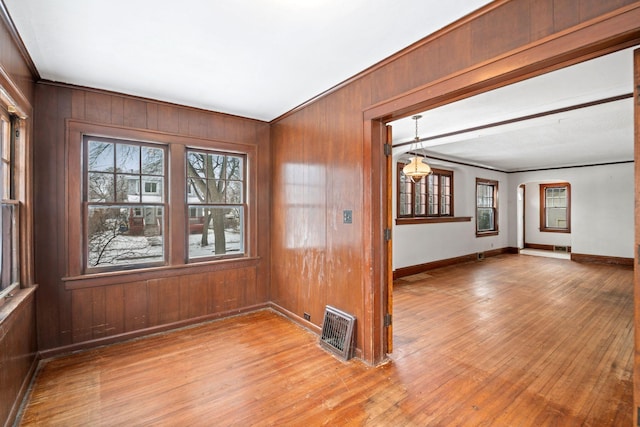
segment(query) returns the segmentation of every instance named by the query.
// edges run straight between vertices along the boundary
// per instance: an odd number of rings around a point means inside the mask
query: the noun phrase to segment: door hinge
[[[384,239],[386,242],[390,241],[392,236],[391,235],[391,229],[387,228],[385,229],[384,230]]]
[[[392,146],[390,144],[386,143],[384,145],[384,153],[386,156],[390,156],[392,153]]]
[[[392,316],[390,313],[386,313],[384,316],[384,326],[387,327],[391,326],[392,324]]]

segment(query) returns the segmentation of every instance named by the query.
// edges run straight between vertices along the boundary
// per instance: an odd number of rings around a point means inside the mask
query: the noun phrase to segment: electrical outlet
[[[308,321],[310,321],[311,316],[310,315],[309,313],[304,312],[304,319]]]
[[[343,223],[346,224],[351,224],[353,219],[352,214],[352,210],[344,210],[343,213]]]

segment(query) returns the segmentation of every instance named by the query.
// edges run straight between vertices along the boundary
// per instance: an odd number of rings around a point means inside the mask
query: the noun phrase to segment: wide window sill
[[[544,228],[540,228],[539,231],[542,232],[562,233],[571,233],[570,229],[562,229]]]
[[[29,299],[37,289],[37,284],[30,287],[17,289],[11,292],[12,296],[7,298],[3,297],[4,300],[2,305],[0,305],[0,326],[3,326],[3,324],[19,306]]]
[[[441,223],[462,222],[470,222],[472,217],[414,217],[412,218],[396,218],[396,225],[421,224]]]
[[[480,237],[495,236],[499,235],[499,232],[497,231],[489,231],[487,232],[478,232],[476,233],[476,237]]]
[[[178,276],[186,269],[193,274],[224,270],[228,270],[256,266],[261,258],[259,257],[248,257],[246,258],[236,258],[195,263],[173,266],[166,266],[132,270],[127,270],[87,274],[79,276],[67,277],[62,278],[66,290],[70,290],[110,285],[123,283],[123,281],[138,281]]]

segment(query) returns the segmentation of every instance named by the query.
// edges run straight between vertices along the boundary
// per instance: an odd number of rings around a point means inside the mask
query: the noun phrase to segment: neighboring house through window
[[[166,197],[160,189],[165,187],[166,173],[165,169],[166,147],[162,145],[156,145],[136,142],[84,136],[84,192],[86,228],[85,245],[85,270],[140,267],[146,265],[163,264],[165,260],[165,247],[163,238],[166,234],[163,213],[167,208]],[[139,191],[142,182],[144,191]]]
[[[498,212],[497,208],[498,196],[498,181],[476,178],[476,235],[481,236],[494,235],[498,234]]]
[[[554,232],[569,233],[571,229],[570,200],[570,184],[565,182],[563,183],[540,184],[540,231],[545,232]]]

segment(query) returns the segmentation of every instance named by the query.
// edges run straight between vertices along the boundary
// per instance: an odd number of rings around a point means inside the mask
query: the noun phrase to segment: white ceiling
[[[488,3],[484,0],[188,0],[178,2],[164,0],[3,0],[42,78],[49,80],[109,90],[268,121],[279,116],[437,30]]]
[[[415,138],[415,120],[407,118],[392,122],[396,156],[410,150],[417,151],[436,157],[454,160],[504,171],[516,171],[556,167],[607,163],[633,160],[633,103],[631,98],[515,122],[466,132],[464,130],[559,110],[627,94],[633,93],[633,71],[632,48],[602,57],[421,113],[423,117],[418,120],[418,137],[429,139],[419,144],[403,145]],[[453,136],[436,137],[453,132],[461,132]]]

